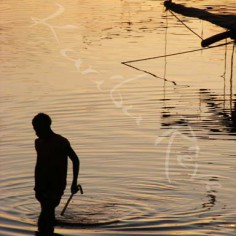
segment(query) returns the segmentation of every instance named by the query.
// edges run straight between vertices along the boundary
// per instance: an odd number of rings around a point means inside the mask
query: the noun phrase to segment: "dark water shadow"
[[[217,133],[225,132],[230,133],[233,135],[236,135],[236,99],[233,99],[233,94],[231,94],[229,99],[226,99],[226,98],[225,94],[218,95],[214,93],[209,90],[204,89],[200,89],[199,91],[200,95],[200,101],[201,103],[205,103],[208,109],[208,111],[211,115],[211,118],[212,122],[217,122],[221,127],[221,129],[207,128],[211,131]]]
[[[61,219],[57,220],[56,225],[61,227],[78,228],[87,228],[102,227],[110,225],[119,223],[121,221],[117,220],[111,220],[103,221],[95,220],[87,218],[79,217],[72,217],[74,218],[69,218]]]
[[[227,98],[222,94],[217,94],[209,89],[200,89],[194,93],[199,94],[199,107],[188,108],[189,112],[186,112],[187,109],[184,109],[182,115],[178,108],[173,101],[168,100],[165,95],[165,101],[168,101],[168,105],[164,104],[162,108],[161,122],[161,126],[166,129],[167,127],[175,129],[179,129],[183,130],[183,126],[190,126],[194,129],[204,133],[207,131],[214,135],[228,134],[229,135],[236,135],[236,99],[231,98]],[[184,95],[177,103],[185,103]]]
[[[36,230],[36,233],[35,231],[33,235],[36,236],[47,236],[45,235],[39,234]],[[54,234],[49,236],[64,236],[64,235],[57,233],[52,233]]]
[[[211,177],[210,177],[206,186],[206,191],[207,189],[206,196],[206,200],[203,204],[202,202],[202,208],[209,210],[215,206],[217,201],[217,196],[218,190],[221,186],[219,182],[219,177],[215,176]]]

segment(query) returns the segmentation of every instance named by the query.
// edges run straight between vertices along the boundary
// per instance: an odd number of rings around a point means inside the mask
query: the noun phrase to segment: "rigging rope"
[[[188,26],[175,14],[170,10],[168,11],[182,24],[189,30],[199,38],[202,40],[204,39],[194,31]]]

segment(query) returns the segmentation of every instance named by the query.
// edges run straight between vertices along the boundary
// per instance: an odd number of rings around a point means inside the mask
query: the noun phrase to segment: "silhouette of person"
[[[73,180],[71,186],[71,193],[78,193],[77,180],[79,173],[80,162],[78,157],[70,145],[69,141],[62,136],[53,132],[51,128],[51,118],[47,114],[39,113],[33,118],[32,123],[34,129],[38,137],[35,141],[35,147],[37,155],[37,159],[35,169],[35,196],[41,206],[41,212],[38,219],[38,230],[37,235],[50,236],[54,234],[55,216],[55,209],[59,204],[62,196],[66,187],[67,170],[68,162],[68,156],[73,163]]]

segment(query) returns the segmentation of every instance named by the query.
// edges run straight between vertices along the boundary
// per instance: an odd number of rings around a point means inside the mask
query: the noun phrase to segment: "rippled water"
[[[35,136],[31,126],[31,119],[37,112],[45,112],[52,116],[54,130],[69,139],[81,160],[80,182],[83,186],[85,195],[75,195],[63,217],[59,215],[69,195],[68,187],[60,205],[57,209],[58,221],[56,232],[65,236],[84,235],[236,235],[236,185],[235,181],[236,171],[236,133],[232,125],[231,113],[234,109],[235,98],[235,81],[231,71],[232,45],[191,53],[131,63],[136,69],[126,66],[122,62],[191,50],[200,48],[200,40],[183,26],[172,16],[163,12],[162,1],[123,0],[79,1],[8,1],[2,0],[1,5],[1,153],[1,192],[0,235],[8,236],[33,235],[40,207],[34,197],[33,186],[33,174],[35,162],[34,140]],[[234,0],[217,1],[192,1],[193,6],[211,9],[212,12],[235,14],[236,5]],[[198,20],[180,17],[190,27],[205,38],[223,30],[215,26]],[[67,180],[71,182],[71,169]]]

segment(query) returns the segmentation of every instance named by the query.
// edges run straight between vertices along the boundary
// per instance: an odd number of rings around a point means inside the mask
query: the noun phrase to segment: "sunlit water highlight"
[[[39,203],[34,199],[33,184],[33,176],[35,161],[34,140],[35,136],[31,126],[31,119],[37,113],[42,111],[48,113],[53,117],[53,129],[69,139],[81,159],[81,173],[79,179],[84,189],[85,195],[75,195],[64,216],[59,215],[69,195],[69,186],[57,210],[58,220],[56,232],[65,236],[90,235],[236,235],[236,185],[235,181],[236,167],[235,131],[232,126],[231,113],[234,107],[235,97],[235,81],[230,78],[230,65],[232,45],[171,57],[132,63],[134,67],[151,72],[161,78],[165,76],[166,81],[122,65],[121,62],[200,48],[200,41],[172,17],[164,12],[161,1],[128,0],[124,1],[57,1],[5,1],[1,1],[1,36],[2,40],[1,55],[1,192],[0,235],[9,236],[33,235],[36,228],[36,223],[39,212]],[[213,7],[212,12],[235,14],[236,6],[233,0],[215,2],[216,1],[192,1],[193,6],[205,8]],[[221,32],[220,28],[198,20],[182,18],[193,29],[206,37]],[[67,181],[71,182],[71,167]]]

